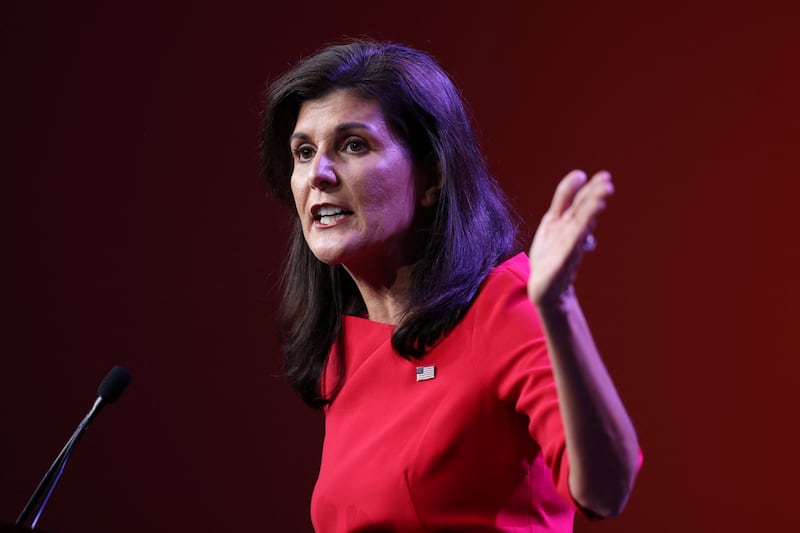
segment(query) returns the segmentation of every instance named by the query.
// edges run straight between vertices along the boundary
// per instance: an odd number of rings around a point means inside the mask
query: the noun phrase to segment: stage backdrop
[[[130,368],[134,381],[119,403],[107,408],[84,437],[39,525],[58,533],[170,531],[309,531],[308,502],[317,471],[323,430],[321,415],[304,407],[282,380],[273,323],[278,279],[291,213],[265,198],[256,155],[262,91],[268,79],[327,42],[362,35],[408,43],[434,54],[464,90],[492,169],[533,230],[559,177],[573,168],[612,170],[618,190],[597,228],[598,248],[582,264],[576,286],[610,370],[638,429],[646,460],[635,491],[623,516],[599,524],[577,519],[576,531],[654,532],[787,531],[795,521],[798,440],[794,426],[798,380],[798,151],[800,144],[797,9],[771,0],[740,7],[722,1],[650,4],[639,2],[245,2],[30,2],[7,0],[0,5],[2,50],[3,293],[0,344],[0,520],[13,521],[49,464],[92,402],[97,384],[114,363]]]

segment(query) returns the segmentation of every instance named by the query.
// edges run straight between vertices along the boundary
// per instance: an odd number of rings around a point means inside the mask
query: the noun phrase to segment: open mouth
[[[313,212],[315,222],[316,221],[323,225],[330,225],[353,214],[353,212],[336,206],[321,206]]]

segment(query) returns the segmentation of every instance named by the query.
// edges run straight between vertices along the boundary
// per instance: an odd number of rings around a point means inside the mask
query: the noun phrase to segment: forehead
[[[293,133],[311,133],[331,128],[338,128],[347,123],[361,124],[378,131],[386,131],[387,129],[383,112],[379,103],[375,100],[360,97],[346,90],[339,89],[327,94],[320,98],[304,102],[300,108]]]

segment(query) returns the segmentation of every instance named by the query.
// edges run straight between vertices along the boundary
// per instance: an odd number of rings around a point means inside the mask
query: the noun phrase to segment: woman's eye
[[[307,161],[312,159],[314,154],[313,148],[307,145],[302,145],[293,150],[296,158],[300,161]]]
[[[345,151],[352,153],[357,153],[365,151],[367,149],[367,145],[363,140],[355,138],[351,138],[346,141],[345,146]]]

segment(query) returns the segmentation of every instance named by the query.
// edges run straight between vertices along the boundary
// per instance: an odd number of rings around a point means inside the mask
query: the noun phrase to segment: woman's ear
[[[427,208],[435,206],[438,202],[441,191],[441,174],[438,162],[432,153],[426,157],[421,166],[422,180],[420,181],[421,185],[419,199],[419,204],[423,207]]]
[[[438,202],[439,197],[441,190],[441,186],[437,184],[429,187],[423,190],[421,196],[420,201],[420,205],[426,208],[435,206]]]

